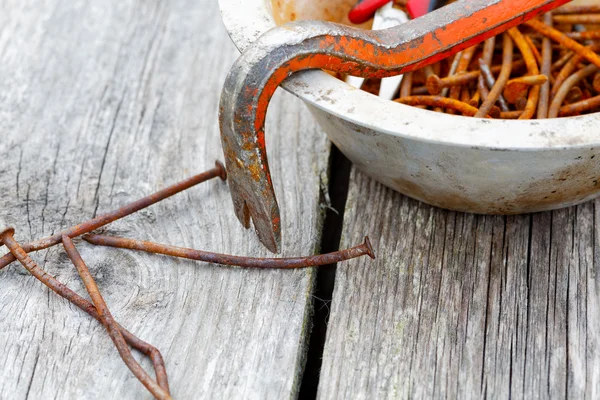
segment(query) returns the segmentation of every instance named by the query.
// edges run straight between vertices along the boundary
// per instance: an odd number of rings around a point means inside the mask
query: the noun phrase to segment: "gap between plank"
[[[312,330],[309,338],[305,369],[302,377],[299,394],[299,399],[316,399],[328,324],[329,314],[333,291],[337,264],[318,267],[313,297],[312,312]],[[344,212],[348,193],[351,166],[351,162],[342,154],[336,146],[332,144],[328,167],[329,181],[328,191],[330,198],[330,208],[327,209],[322,230],[320,248],[321,254],[337,251],[339,247],[343,225]]]

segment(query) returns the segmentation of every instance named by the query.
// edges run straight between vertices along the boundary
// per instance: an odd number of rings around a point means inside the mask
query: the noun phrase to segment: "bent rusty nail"
[[[591,64],[583,69],[578,71],[565,80],[556,94],[551,103],[548,114],[548,118],[556,118],[558,115],[563,102],[572,87],[580,81],[593,74],[599,71],[598,67],[592,64]]]
[[[508,30],[508,33],[521,53],[525,61],[529,75],[539,75],[539,69],[530,47],[525,40],[519,29],[515,27]],[[529,94],[523,113],[518,119],[531,119],[535,113],[538,103],[540,88],[539,86],[532,86],[529,92]],[[512,101],[506,96],[506,91],[504,91],[504,97],[508,102]]]
[[[551,98],[555,97],[556,94],[565,80],[572,75],[577,68],[580,63],[584,58],[583,54],[579,53],[575,53],[563,67],[560,71],[556,77],[553,85],[551,91]],[[585,47],[591,51],[594,52],[600,49],[600,44],[596,43]]]
[[[542,38],[542,59],[540,65],[541,74],[542,74],[548,77],[552,77],[551,73],[552,69],[552,41],[547,37]],[[549,81],[541,85],[540,94],[537,111],[537,119],[543,119],[547,118],[550,101],[551,82]],[[547,26],[552,26],[552,13],[550,12],[543,16],[543,21]]]
[[[14,228],[5,226],[0,226],[0,245],[4,244],[19,261],[32,275],[46,286],[59,295],[69,301],[95,319],[100,321],[100,316],[93,304],[76,293],[40,267],[23,249],[17,241],[13,238]],[[168,392],[168,380],[164,360],[159,350],[138,338],[122,326],[118,325],[124,338],[130,345],[150,358],[153,364],[159,385]]]
[[[427,80],[427,87],[429,94],[434,95],[440,94],[445,97],[443,91],[453,86],[466,84],[475,80],[480,76],[480,71],[469,71],[459,75],[451,74],[449,76],[442,78],[436,75],[429,76]],[[515,70],[524,66],[526,66],[524,60],[519,60],[512,63],[511,69]],[[489,69],[493,74],[501,72],[501,66],[494,66]]]
[[[600,24],[600,14],[592,13],[590,14],[563,15],[557,15],[553,17],[554,22],[558,24]]]
[[[474,116],[478,111],[476,107],[458,100],[439,96],[408,96],[395,99],[394,101],[402,104],[414,106],[418,106],[422,105],[434,107],[440,107],[455,110],[466,116]]]
[[[22,245],[23,250],[27,253],[44,249],[60,243],[63,235],[73,238],[92,231],[141,210],[198,184],[217,177],[226,180],[227,176],[225,168],[221,162],[217,161],[214,168],[197,175],[191,177],[148,196],[142,198],[126,205],[116,210],[96,217],[92,219],[57,233],[49,237],[28,243]],[[15,257],[9,253],[0,258],[0,270],[15,261]]]
[[[568,4],[556,9],[554,12],[555,15],[577,14],[600,13],[600,5],[596,4],[597,5],[578,5]]]
[[[525,24],[543,35],[561,44],[566,48],[571,50],[580,55],[587,60],[600,68],[600,56],[591,49],[580,44],[574,40],[567,37],[564,33],[545,24],[537,20],[528,20]]]
[[[464,74],[466,74],[469,66],[477,49],[477,46],[472,46],[462,51],[462,55],[459,61],[458,67],[454,76],[454,77],[458,77]],[[460,96],[461,90],[461,84],[457,84],[450,87],[449,98],[453,100],[458,100]],[[452,107],[445,111],[449,114],[453,114],[454,110]]]
[[[542,61],[542,56],[535,44],[529,35],[524,35],[525,40],[529,46],[536,60],[541,67]]]
[[[171,399],[168,388],[164,388],[151,378],[141,366],[134,358],[119,328],[103,298],[92,275],[70,237],[63,234],[62,239],[63,246],[67,254],[75,266],[88,293],[97,311],[100,321],[107,331],[125,364],[141,383],[158,399]]]
[[[490,88],[490,95],[492,90],[496,83],[496,81],[491,71],[491,70],[487,64],[480,64],[480,70],[485,80],[486,84]],[[504,97],[500,94],[495,100],[497,101],[502,111],[509,111],[509,107]],[[486,104],[488,101],[486,98]],[[488,97],[489,99],[489,94]]]
[[[493,78],[491,75],[486,77],[485,73],[481,69],[482,65],[487,67],[492,63],[495,47],[495,36],[486,40],[483,47],[482,56],[477,61],[480,68],[480,73],[478,78],[477,87],[477,91],[482,101],[482,104],[485,103],[489,95],[489,89],[493,87]],[[484,113],[477,112],[475,116],[479,113],[482,117],[492,112],[493,106]],[[494,115],[491,115],[495,118],[499,117],[500,111],[493,110]],[[492,80],[490,81],[490,76]]]
[[[480,94],[480,99],[481,97],[482,102],[485,102],[489,94],[489,90],[486,82],[482,75],[481,74],[477,82],[477,89]]]
[[[265,139],[265,119],[269,103],[278,86],[296,72],[309,69],[321,69],[368,78],[382,78],[410,72],[448,57],[534,17],[565,4],[569,0],[534,0],[519,2],[508,0],[472,0],[468,2],[456,2],[396,27],[380,31],[369,31],[333,23],[320,21],[296,21],[274,28],[263,34],[248,47],[233,65],[224,83],[219,110],[219,118],[222,144],[229,180],[230,192],[236,216],[244,227],[249,228],[252,222],[262,244],[276,254],[281,245],[281,219],[270,172]]]
[[[586,111],[600,107],[600,95],[591,98],[570,104],[560,107],[558,117],[565,117],[579,114]]]
[[[290,258],[258,258],[230,255],[210,252],[132,239],[100,235],[86,234],[82,238],[91,244],[112,247],[136,250],[153,253],[211,263],[249,268],[264,268],[287,269],[312,267],[330,264],[366,255],[374,259],[375,257],[369,238],[366,236],[363,243],[348,249],[320,255]]]
[[[491,88],[487,99],[483,103],[475,115],[475,117],[481,118],[489,113],[489,112],[497,100],[501,107],[502,111],[507,112],[509,108],[501,93],[512,71],[513,63],[513,43],[509,35],[505,33],[503,36],[503,57],[501,70],[497,81],[494,82],[494,78],[488,65],[480,62],[480,66],[481,72],[488,82]]]

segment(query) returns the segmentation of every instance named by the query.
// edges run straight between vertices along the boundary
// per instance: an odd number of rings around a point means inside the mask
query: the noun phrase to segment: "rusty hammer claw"
[[[570,0],[463,0],[396,27],[378,31],[369,31],[321,21],[299,21],[275,28],[265,33],[248,48],[234,64],[225,82],[221,97],[219,117],[222,141],[232,199],[237,217],[246,228],[253,222],[260,241],[272,252],[278,253],[281,241],[280,214],[269,171],[265,140],[265,118],[269,102],[277,87],[288,77],[297,71],[318,68],[369,78],[381,78],[400,74],[420,68],[438,61],[565,3]]]

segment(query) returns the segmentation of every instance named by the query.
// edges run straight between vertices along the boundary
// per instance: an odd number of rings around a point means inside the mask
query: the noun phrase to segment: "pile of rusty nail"
[[[483,118],[522,119],[568,117],[600,111],[600,9],[600,5],[565,5],[536,19],[531,20],[483,43],[466,49],[451,58],[404,75],[396,102],[434,111]],[[362,89],[377,95],[380,80],[370,80]]]
[[[293,258],[256,258],[237,256],[184,248],[138,240],[90,234],[95,230],[150,206],[205,181],[218,177],[225,181],[227,177],[224,166],[218,161],[215,167],[120,208],[64,230],[49,237],[21,245],[14,237],[15,229],[7,224],[0,217],[0,246],[5,245],[10,251],[0,258],[0,270],[18,260],[27,271],[46,286],[100,322],[106,329],[125,364],[156,399],[171,399],[164,359],[159,350],[135,336],[114,320],[89,270],[76,247],[72,239],[80,236],[89,243],[96,245],[116,247],[224,265],[252,268],[280,268],[285,269],[310,267],[330,264],[366,255],[375,258],[369,239],[365,237],[364,243],[350,248],[327,254]],[[61,244],[63,246],[66,253],[76,268],[92,301],[86,300],[44,270],[27,254]],[[139,351],[151,359],[155,373],[156,379],[147,374],[132,355],[129,346]]]

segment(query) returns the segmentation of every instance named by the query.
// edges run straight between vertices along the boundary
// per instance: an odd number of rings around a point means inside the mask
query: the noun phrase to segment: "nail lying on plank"
[[[47,238],[38,240],[22,245],[22,249],[27,253],[44,249],[60,243],[63,235],[73,238],[92,231],[141,210],[198,184],[217,177],[225,181],[227,177],[225,168],[222,163],[217,161],[215,167],[207,171],[184,180],[150,195],[128,204],[114,211],[104,214],[55,234]],[[0,270],[15,261],[15,257],[9,253],[0,258]]]
[[[143,251],[146,252],[225,265],[252,268],[278,268],[282,269],[301,268],[325,265],[367,255],[374,260],[375,256],[369,238],[365,237],[364,242],[351,248],[321,255],[292,258],[257,258],[222,254],[162,244],[139,240],[100,235],[87,234],[82,238],[92,244],[96,245]]]

